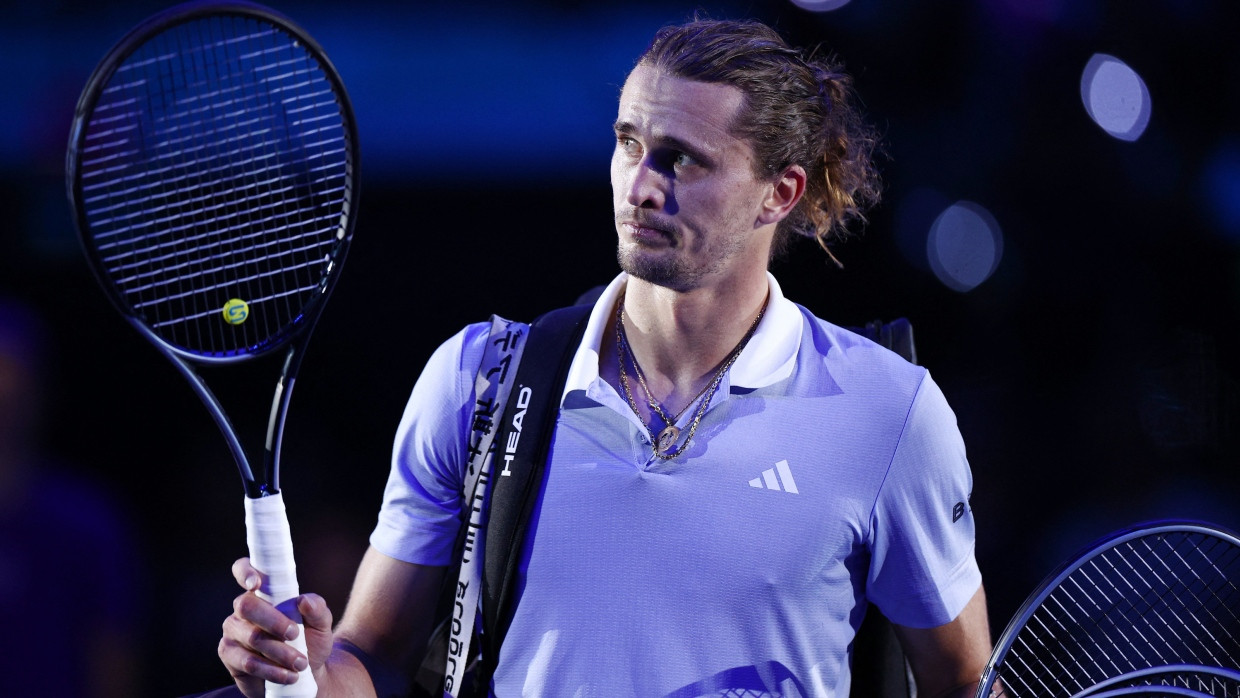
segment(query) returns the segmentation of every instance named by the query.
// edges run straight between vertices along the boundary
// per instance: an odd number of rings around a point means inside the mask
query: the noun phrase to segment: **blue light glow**
[[[605,183],[619,90],[634,60],[658,26],[675,17],[602,6],[567,15],[550,8],[492,8],[464,22],[456,11],[409,6],[376,13],[346,12],[339,7],[317,4],[296,8],[294,19],[320,43],[344,80],[355,111],[360,134],[364,177],[444,184],[506,181],[516,176],[526,181],[592,176]],[[134,11],[109,13],[105,21],[87,17],[65,25],[0,26],[0,54],[30,68],[17,71],[15,97],[0,102],[0,167],[28,167],[32,161],[61,161],[76,98],[97,60],[144,14]]]
[[[1240,242],[1240,144],[1232,142],[1226,144],[1215,151],[1205,163],[1201,192],[1205,200],[1204,202],[1217,228],[1225,237],[1234,242]]]

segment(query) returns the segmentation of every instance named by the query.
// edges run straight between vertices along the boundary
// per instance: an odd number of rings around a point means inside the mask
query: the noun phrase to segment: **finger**
[[[265,681],[262,677],[248,675],[242,667],[244,651],[239,649],[225,636],[220,642],[217,648],[217,654],[242,694],[248,698],[257,698],[265,695]]]
[[[328,631],[332,628],[333,616],[325,600],[317,594],[307,592],[299,597],[297,603],[297,609],[301,613],[304,625],[309,629]]]
[[[297,607],[302,616],[306,638],[306,649],[312,668],[316,668],[322,665],[331,653],[334,639],[332,631],[333,616],[325,600],[316,594],[309,593],[299,597]]]
[[[291,619],[269,602],[261,598],[251,590],[236,597],[233,604],[234,611],[233,616],[280,640],[291,640],[298,636],[299,630],[296,622]]]
[[[282,684],[291,684],[297,680],[298,670],[281,664],[264,655],[257,654],[225,637],[221,641],[217,651],[221,660],[234,680],[246,695],[263,695],[263,681],[269,681]],[[305,659],[300,657],[300,665],[304,666]]]
[[[235,561],[232,566],[232,573],[237,583],[247,590],[252,591],[258,589],[261,584],[261,573],[252,566],[248,557],[243,557]]]
[[[223,626],[223,635],[220,647],[221,659],[225,658],[224,651],[229,650],[228,656],[235,661],[225,663],[230,667],[246,673],[252,673],[248,665],[250,655],[262,661],[259,666],[268,666],[296,672],[307,666],[308,659],[280,637],[275,636],[252,624],[234,615],[226,619]]]

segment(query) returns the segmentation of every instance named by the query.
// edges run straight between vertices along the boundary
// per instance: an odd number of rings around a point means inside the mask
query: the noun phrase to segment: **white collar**
[[[782,291],[774,276],[768,272],[769,297],[766,311],[754,334],[729,371],[729,383],[732,387],[757,388],[769,386],[791,375],[801,340],[803,321],[801,313],[797,306],[783,296]],[[622,272],[606,288],[593,307],[581,342],[572,360],[561,399],[573,390],[587,390],[599,379],[599,354],[602,344],[603,334],[619,296],[627,284],[628,275]]]

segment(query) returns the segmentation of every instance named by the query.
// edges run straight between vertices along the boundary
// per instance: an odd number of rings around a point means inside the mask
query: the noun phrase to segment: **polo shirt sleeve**
[[[414,387],[403,414],[394,442],[390,473],[376,527],[370,537],[371,546],[390,557],[415,564],[441,566],[450,564],[455,538],[458,530],[467,453],[466,441],[474,404],[474,380],[485,349],[489,328],[486,322],[468,326],[439,347],[430,358]]]
[[[982,583],[974,552],[975,529],[969,501],[973,481],[955,416],[938,386],[925,373],[913,401],[886,477],[880,489],[871,519],[871,563],[867,583],[867,595],[892,622],[911,627],[934,627],[954,620]]]

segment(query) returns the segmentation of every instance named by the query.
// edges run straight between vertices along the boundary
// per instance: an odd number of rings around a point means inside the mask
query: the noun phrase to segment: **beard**
[[[687,292],[702,286],[706,278],[725,269],[729,260],[741,253],[743,246],[740,237],[717,242],[695,256],[687,249],[678,244],[664,249],[650,249],[638,243],[619,243],[617,250],[617,260],[622,270],[637,279],[678,292]]]
[[[622,270],[633,277],[655,285],[678,291],[687,291],[695,287],[704,274],[703,270],[690,268],[682,258],[665,250],[663,254],[657,254],[644,249],[639,245],[621,245],[617,248],[617,260]]]
[[[616,217],[618,228],[622,220],[631,220],[645,228],[660,231],[666,240],[666,246],[650,246],[639,241],[627,241],[621,234],[617,248],[617,260],[622,270],[633,277],[655,285],[678,291],[690,290],[702,275],[696,273],[685,260],[684,238],[677,233],[673,225],[646,211],[639,209],[629,212],[617,212]]]
[[[737,232],[734,226],[724,226],[718,233],[704,237],[701,233],[686,236],[672,224],[639,210],[626,215],[616,214],[617,224],[624,220],[633,220],[643,227],[662,232],[667,241],[666,245],[649,245],[637,240],[626,240],[621,234],[617,249],[617,260],[622,270],[637,279],[678,292],[687,292],[702,286],[707,277],[725,269],[732,258],[743,253],[747,236]]]

